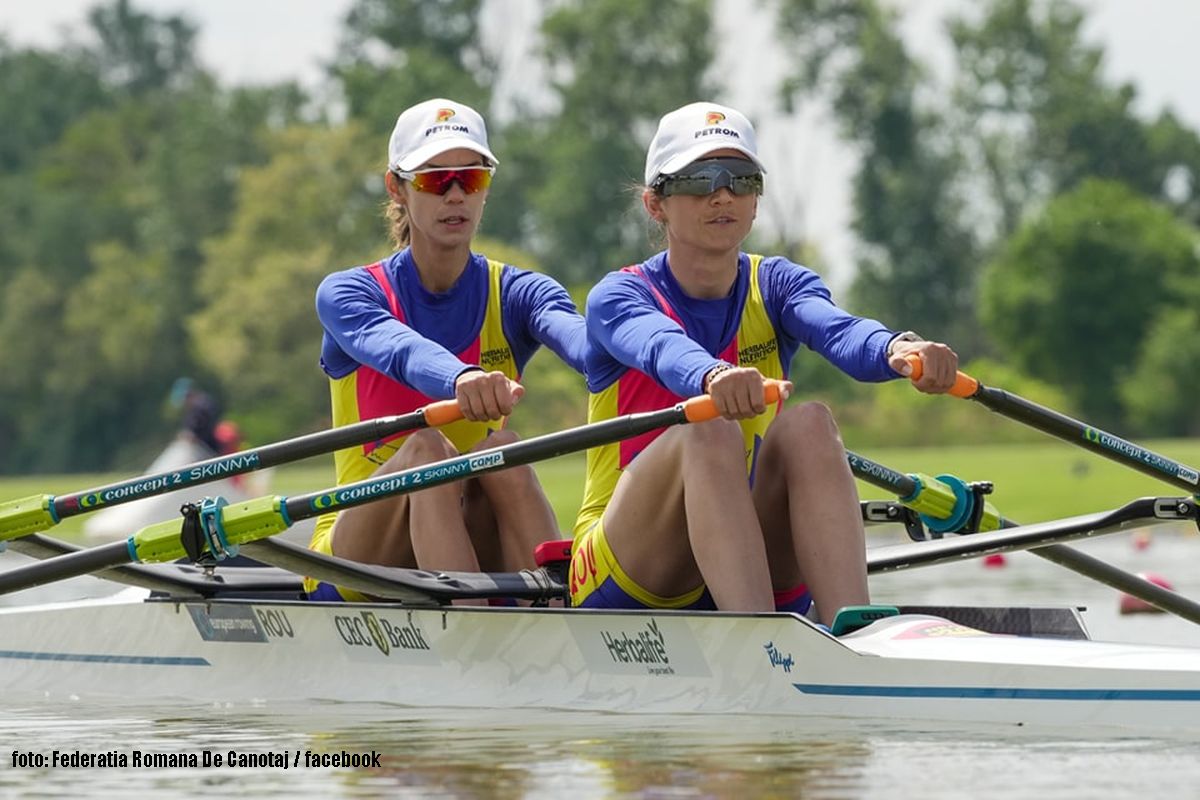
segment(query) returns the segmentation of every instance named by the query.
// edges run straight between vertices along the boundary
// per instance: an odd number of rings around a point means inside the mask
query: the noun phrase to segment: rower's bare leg
[[[738,611],[774,610],[766,554],[747,483],[741,427],[725,419],[668,429],[632,461],[621,477],[603,519],[605,537],[625,572],[648,592],[667,597],[682,595],[705,583],[719,609]]]
[[[806,581],[822,622],[829,625],[840,607],[870,603],[866,572],[865,537],[857,491],[837,426],[828,408],[822,403],[810,402],[785,408],[770,426],[759,453],[753,497],[767,545],[774,589],[786,590]]]
[[[508,571],[534,568],[534,550],[541,542],[562,538],[555,515],[532,466],[526,465],[479,475],[475,480],[485,496],[487,505],[491,511],[494,524],[488,533],[499,546],[499,560],[493,565],[485,568]],[[512,431],[502,430],[491,434],[473,450],[480,450],[511,444],[520,438]],[[472,524],[470,530],[482,563],[487,565],[483,555],[487,543],[479,541],[479,536],[485,532]],[[468,521],[477,516],[468,511]],[[468,510],[473,498],[468,494]]]
[[[461,506],[462,482],[453,482],[349,509],[340,513],[334,528],[332,546],[335,555],[364,563],[438,570],[478,571],[478,562],[464,523]],[[391,458],[377,469],[374,475],[384,475],[459,455],[455,448],[443,434],[433,429],[412,433]]]

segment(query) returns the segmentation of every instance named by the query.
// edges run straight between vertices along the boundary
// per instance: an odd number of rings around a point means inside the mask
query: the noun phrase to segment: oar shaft
[[[131,559],[127,542],[123,540],[62,555],[4,572],[0,572],[0,594],[13,592],[68,578],[99,571],[129,563]]]
[[[66,518],[133,501],[353,446],[384,439],[401,433],[444,424],[464,418],[455,400],[435,402],[408,414],[373,419],[199,462],[156,474],[146,475],[67,495],[58,496],[38,495],[0,503],[0,542],[47,530]]]
[[[1043,539],[1023,540],[1021,547],[1005,547],[1005,549],[1029,549],[1033,554],[1156,606],[1200,625],[1200,604],[1148,581],[1062,544],[1056,544],[1051,537],[1060,532],[1053,528]],[[940,480],[926,476],[912,476],[899,473],[885,466],[848,451],[848,459],[855,475],[868,483],[900,495],[901,503],[920,512],[927,523],[934,524],[928,515],[943,520],[957,511],[953,490]],[[942,560],[958,560],[984,554],[987,542],[994,542],[995,536],[963,537],[959,547],[944,549]],[[986,504],[980,520],[982,530],[1005,529],[1009,532],[1022,526],[1000,516]],[[1153,502],[1139,501],[1135,507],[1140,513],[1153,512]],[[892,568],[902,568],[932,561],[906,561],[899,559]],[[871,567],[876,571],[890,568],[877,556]],[[1115,524],[1127,521],[1128,516],[1108,519]],[[1071,538],[1090,534],[1071,533]]]
[[[559,432],[532,438],[500,447],[470,453],[411,469],[368,479],[321,492],[287,498],[286,514],[293,522],[501,469],[523,465],[637,436],[658,429],[690,421],[685,403],[657,411],[632,414]]]
[[[1080,421],[1004,390],[985,386],[974,378],[960,371],[950,394],[975,401],[995,412],[1153,477],[1167,482],[1193,494],[1200,492],[1200,473],[1195,469]],[[911,368],[909,377],[915,383],[923,375],[923,363],[919,356],[911,355],[906,358]]]
[[[255,448],[224,456],[217,457],[153,475],[145,476],[55,498],[54,507],[59,519],[90,512],[104,506],[113,505],[209,482],[386,438],[401,433],[443,424],[463,418],[455,400],[439,401],[407,414],[372,419]]]
[[[1171,613],[1200,625],[1200,603],[1157,585],[1149,580],[1127,572],[1073,548],[1059,544],[1051,544],[1030,551],[1036,555],[1132,596],[1143,600],[1167,612]]]
[[[698,422],[715,418],[718,414],[712,399],[705,394],[661,410],[631,414],[486,450],[471,453],[311,494],[288,498],[266,496],[222,507],[207,523],[200,523],[207,530],[214,530],[222,548],[234,547],[282,532],[296,521],[412,492],[484,473],[508,468],[622,440],[676,424]],[[181,542],[181,520],[172,520],[143,528],[130,539],[131,557],[139,562],[161,562],[183,557],[185,550]],[[777,401],[781,390],[780,384],[769,381],[765,393],[768,402]]]
[[[979,385],[979,390],[970,398],[989,409],[1055,437],[1082,447],[1099,455],[1176,486],[1192,494],[1200,492],[1200,474],[1195,469],[1116,436],[1028,400],[999,389]]]

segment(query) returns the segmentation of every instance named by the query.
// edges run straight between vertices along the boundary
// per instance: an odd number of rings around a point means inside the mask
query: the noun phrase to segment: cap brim
[[[431,142],[419,148],[391,166],[391,170],[406,171],[415,170],[436,156],[454,149],[466,149],[477,153],[488,159],[493,166],[498,165],[499,161],[489,149],[469,139],[457,138],[446,138],[435,142]]]
[[[694,146],[677,155],[665,162],[657,174],[651,177],[650,183],[662,176],[674,174],[688,165],[710,153],[720,150],[737,150],[745,155],[765,174],[767,170],[757,155],[745,147],[737,144],[725,143],[715,146],[711,143],[702,143]]]

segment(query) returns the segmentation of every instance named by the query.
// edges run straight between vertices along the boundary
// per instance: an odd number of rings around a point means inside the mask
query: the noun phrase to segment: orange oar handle
[[[711,397],[707,394],[694,397],[687,400],[682,404],[685,416],[689,423],[701,422],[718,418],[720,415]],[[769,404],[778,402],[780,398],[782,382],[777,380],[767,379],[764,383],[764,401]]]
[[[958,370],[955,383],[948,393],[954,396],[962,398],[970,398],[978,391],[979,383],[976,379]],[[910,379],[914,384],[923,376],[923,363],[920,356],[916,354],[912,354],[905,357],[911,368]]]
[[[430,427],[435,427],[465,419],[457,400],[445,400],[427,404],[422,410],[426,424]]]

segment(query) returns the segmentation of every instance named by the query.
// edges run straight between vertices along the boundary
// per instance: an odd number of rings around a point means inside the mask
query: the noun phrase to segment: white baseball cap
[[[659,176],[672,174],[713,150],[729,148],[743,152],[763,173],[767,171],[758,157],[755,131],[749,120],[736,109],[710,102],[696,102],[682,107],[663,116],[647,153],[645,172],[645,184],[650,187]]]
[[[436,156],[450,150],[462,148],[476,152],[488,159],[493,166],[499,162],[488,147],[486,127],[482,117],[471,107],[443,98],[434,98],[410,107],[400,114],[390,137],[388,151],[388,169],[396,171],[412,171]]]

